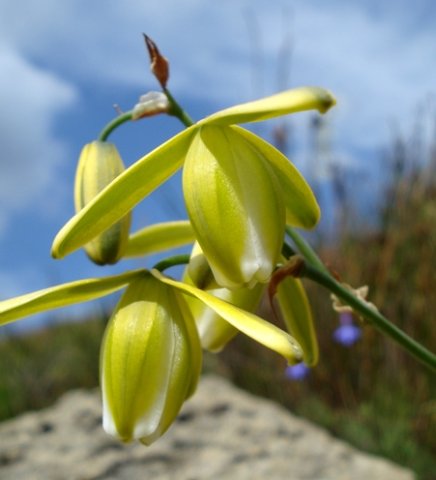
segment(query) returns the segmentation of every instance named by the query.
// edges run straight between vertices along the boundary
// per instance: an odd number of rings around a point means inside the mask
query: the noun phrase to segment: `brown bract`
[[[150,58],[150,67],[153,74],[161,85],[161,87],[165,89],[169,76],[169,63],[166,57],[162,56],[157,46],[147,35],[143,34]]]

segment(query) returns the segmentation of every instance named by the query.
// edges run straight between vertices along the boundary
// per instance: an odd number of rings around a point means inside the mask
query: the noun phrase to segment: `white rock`
[[[123,445],[107,436],[101,429],[101,408],[98,392],[74,391],[65,395],[51,408],[35,413],[29,413],[0,425],[0,479],[5,480],[142,480],[146,479],[173,480],[204,480],[209,479],[234,480],[412,480],[414,476],[411,472],[382,459],[361,452],[334,438],[323,430],[294,416],[272,402],[252,396],[235,388],[221,378],[209,376],[203,378],[198,391],[186,405],[177,421],[165,436],[149,447],[138,444]]]

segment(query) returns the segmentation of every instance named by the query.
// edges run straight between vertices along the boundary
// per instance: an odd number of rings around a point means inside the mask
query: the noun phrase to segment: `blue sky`
[[[194,118],[198,118],[221,108],[295,86],[318,85],[329,89],[338,97],[338,106],[328,116],[337,161],[355,168],[370,168],[381,146],[387,143],[394,128],[406,133],[411,129],[418,108],[434,108],[436,69],[436,3],[431,0],[402,0],[368,1],[202,0],[93,1],[85,0],[1,0],[0,8],[0,299],[78,278],[122,271],[124,264],[104,269],[91,265],[80,251],[61,261],[51,260],[49,253],[54,234],[72,214],[72,180],[78,156],[83,145],[95,138],[105,123],[114,117],[113,103],[129,110],[140,95],[158,88],[149,70],[141,33],[145,32],[154,39],[171,62],[171,90]],[[173,118],[156,118],[121,127],[112,137],[128,165],[181,128]],[[183,216],[183,204],[175,178],[170,189],[160,189],[135,212],[135,228],[157,220]],[[299,146],[295,160],[304,170],[307,114],[291,119]],[[287,73],[279,78],[279,51],[284,51],[282,69]],[[134,261],[127,266],[149,265],[147,261]],[[268,127],[260,126],[258,132],[268,132]]]

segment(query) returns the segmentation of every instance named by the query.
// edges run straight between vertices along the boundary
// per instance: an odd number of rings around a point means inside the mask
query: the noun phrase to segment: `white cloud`
[[[55,167],[65,155],[64,146],[52,136],[54,116],[69,106],[78,95],[73,85],[134,87],[140,94],[155,86],[148,70],[146,53],[140,33],[145,30],[157,41],[163,53],[170,58],[172,74],[171,85],[178,95],[206,97],[223,106],[277,90],[277,53],[287,34],[291,33],[291,84],[317,84],[328,87],[337,95],[339,103],[331,115],[344,146],[365,147],[377,145],[387,139],[389,122],[398,118],[401,127],[407,128],[417,102],[435,89],[432,80],[436,74],[433,58],[436,34],[428,22],[422,27],[417,23],[431,3],[422,0],[412,13],[403,2],[386,2],[382,8],[377,2],[353,3],[338,0],[327,3],[296,0],[292,5],[286,0],[277,0],[273,5],[267,0],[224,0],[217,2],[186,0],[182,6],[172,0],[90,2],[86,0],[39,0],[3,0],[0,9],[0,69],[8,74],[0,78],[2,118],[0,125],[2,148],[0,187],[0,226],[5,223],[5,209],[18,208],[53,183]],[[253,50],[258,47],[258,72],[253,69]],[[24,186],[17,191],[17,179]]]
[[[412,9],[409,0],[351,2],[347,1],[267,0],[145,0],[107,0],[103,2],[84,0],[1,0],[0,5],[0,200],[0,236],[13,212],[48,199],[54,204],[56,199],[57,169],[67,158],[66,146],[53,135],[56,116],[72,106],[82,87],[138,90],[138,95],[156,86],[148,70],[147,57],[140,33],[147,32],[171,61],[171,86],[177,95],[209,100],[219,108],[282,88],[277,77],[277,55],[287,33],[292,37],[290,80],[292,84],[316,84],[330,88],[337,95],[339,103],[329,116],[333,131],[338,128],[343,153],[339,156],[341,165],[358,168],[349,147],[373,147],[387,139],[389,120],[399,119],[400,127],[405,132],[414,119],[412,114],[418,101],[435,89],[436,66],[434,59],[436,32],[432,26],[436,4],[430,0],[416,0]],[[31,288],[39,281],[18,268],[16,272],[0,279],[0,290],[5,297]],[[301,115],[292,120],[296,126],[297,136],[306,140],[308,115]],[[253,49],[258,46],[257,63],[253,68]],[[253,44],[253,34],[257,34],[257,44]]]
[[[50,73],[32,65],[11,48],[4,46],[0,49],[0,71],[8,73],[0,76],[0,107],[2,113],[0,119],[0,226],[6,227],[8,217],[13,211],[30,204],[35,206],[47,192],[55,187],[56,168],[65,157],[65,146],[53,136],[53,123],[55,115],[71,104],[75,99],[77,94],[74,88]]]
[[[269,91],[274,90],[278,81],[275,77],[277,52],[287,31],[291,32],[294,42],[292,65],[292,80],[299,83],[309,82],[330,85],[341,96],[346,125],[356,111],[359,115],[355,122],[354,136],[370,122],[385,121],[386,116],[400,114],[398,104],[407,93],[409,99],[403,107],[408,108],[417,98],[411,98],[410,89],[427,89],[432,87],[429,69],[433,69],[434,45],[436,34],[429,24],[423,28],[415,22],[431,2],[420,1],[416,11],[410,12],[405,2],[385,2],[383,9],[375,1],[350,3],[345,1],[319,2],[276,0],[273,4],[266,0],[224,0],[217,2],[198,0],[185,0],[182,5],[171,0],[125,1],[90,2],[86,0],[41,0],[37,2],[30,0],[3,0],[0,24],[0,35],[8,39],[30,55],[53,63],[73,78],[100,83],[121,83],[145,89],[154,83],[148,74],[147,61],[140,33],[145,31],[154,38],[171,61],[173,74],[172,85],[175,90],[201,96],[209,96],[228,102],[254,95],[248,86],[253,74],[250,70],[253,45],[250,34],[257,33],[266,72],[258,72],[259,79],[269,77]],[[374,98],[380,115],[374,118],[369,110],[368,102]]]

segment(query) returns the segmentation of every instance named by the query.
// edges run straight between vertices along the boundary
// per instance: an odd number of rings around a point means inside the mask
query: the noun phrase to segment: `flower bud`
[[[83,148],[80,156],[75,179],[75,207],[77,213],[120,174],[125,168],[121,158],[114,144],[100,141],[94,141]],[[117,263],[127,244],[130,226],[130,213],[85,245],[85,251],[92,261],[100,265]]]
[[[198,241],[209,263],[217,283],[222,287],[233,288],[252,286],[259,282],[266,283],[274,269],[280,254],[283,241],[285,224],[285,209],[280,185],[268,162],[260,151],[231,127],[219,127],[206,125],[200,129],[194,138],[186,156],[183,174],[183,185],[185,201],[190,219]]]
[[[144,276],[130,284],[115,310],[106,330],[102,345],[101,358],[101,382],[103,401],[103,426],[106,432],[119,438],[124,441],[138,439],[145,444],[149,445],[162,435],[174,421],[185,399],[195,391],[201,368],[201,349],[195,325],[189,309],[181,295],[175,289],[162,283],[147,272]]]

